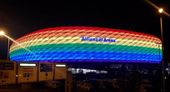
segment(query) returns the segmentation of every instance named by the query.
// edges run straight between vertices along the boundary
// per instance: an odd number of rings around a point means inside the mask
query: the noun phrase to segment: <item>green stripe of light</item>
[[[123,52],[127,53],[128,51],[128,53],[145,54],[154,54],[156,55],[161,53],[161,50],[154,48],[141,47],[135,46],[130,46],[120,45],[116,45],[100,44],[75,44],[69,43],[71,44],[53,44],[39,45],[28,47],[28,49],[35,53],[46,52],[64,52],[69,51],[67,52],[71,51],[69,52],[75,51],[73,52],[78,51],[83,51],[100,52],[120,52],[124,53]],[[30,53],[21,48],[11,52],[10,55],[14,55],[14,56],[24,53]]]

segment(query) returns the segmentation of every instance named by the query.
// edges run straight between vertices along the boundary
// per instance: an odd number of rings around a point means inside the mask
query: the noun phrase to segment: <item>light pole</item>
[[[8,45],[7,56],[7,61],[9,59],[8,56],[9,56],[9,52],[8,51],[9,51],[9,47],[10,41],[11,41],[20,47],[24,49],[24,50],[30,52],[28,53],[32,53],[36,58],[38,56],[33,52],[21,44],[16,41],[12,38],[10,36],[6,35],[4,31],[0,30],[0,36],[3,36],[7,38],[8,40]]]
[[[165,11],[164,10],[164,9],[159,7],[153,3],[149,0],[145,0],[146,4],[147,3],[156,9],[157,9],[160,14],[160,28],[161,34],[162,48],[162,63],[161,67],[162,73],[162,84],[163,82],[162,87],[162,92],[165,92],[165,70],[164,72],[165,68],[164,55],[164,43],[163,39],[164,41],[163,36],[163,18],[162,20],[163,14],[169,17],[170,17],[170,14]]]
[[[7,42],[8,45],[7,50],[7,60],[9,60],[9,51],[10,45],[10,41],[7,37],[8,44]]]
[[[7,46],[8,44],[7,49],[7,60],[9,60],[9,47],[10,41],[7,37]],[[5,34],[5,32],[4,31],[0,31],[0,36],[4,36]]]
[[[161,68],[162,72],[162,92],[165,92],[165,70],[164,72],[165,68],[164,55],[164,45],[163,32],[163,24],[162,15],[164,11],[163,8],[159,8],[158,11],[160,14],[160,28],[161,34],[162,48],[162,68],[161,66],[162,70]]]

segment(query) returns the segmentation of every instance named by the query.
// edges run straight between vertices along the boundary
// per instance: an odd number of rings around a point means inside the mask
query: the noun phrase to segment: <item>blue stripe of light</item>
[[[114,63],[114,60],[120,60],[135,61],[135,60],[138,61],[145,62],[149,61],[160,62],[161,60],[160,56],[159,55],[145,54],[141,54],[127,53],[123,53],[107,52],[44,52],[40,53],[36,53],[37,56],[35,57],[34,55],[29,53],[30,54],[24,54],[12,57],[11,55],[11,60],[15,60],[22,61],[20,60],[30,61],[34,61],[51,60],[64,60],[68,59],[66,60],[72,59],[77,60],[81,59],[84,60],[88,59],[95,60],[112,60]]]

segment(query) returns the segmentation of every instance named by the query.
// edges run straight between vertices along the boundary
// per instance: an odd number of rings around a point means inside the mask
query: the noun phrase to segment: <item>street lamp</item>
[[[165,70],[164,72],[165,68],[164,55],[164,45],[163,32],[163,24],[162,15],[164,12],[163,8],[159,8],[158,11],[160,14],[160,28],[161,34],[162,48],[162,70],[161,68],[162,72],[162,84],[163,82],[162,87],[162,92],[165,92]]]
[[[159,8],[158,11],[159,13],[163,13],[164,12],[163,8]]]
[[[9,45],[10,43],[8,37],[7,40],[8,41],[7,44],[8,44],[7,51],[7,60],[9,60]],[[0,36],[5,36],[5,32],[4,31],[0,31]]]
[[[3,36],[7,38],[8,40],[8,44],[7,57],[7,61],[9,58],[9,47],[10,41],[11,41],[19,46],[24,49],[24,50],[30,52],[28,53],[32,53],[36,58],[38,56],[33,52],[27,48],[25,47],[21,44],[16,41],[12,38],[10,36],[6,35],[4,31],[0,31],[0,36]]]

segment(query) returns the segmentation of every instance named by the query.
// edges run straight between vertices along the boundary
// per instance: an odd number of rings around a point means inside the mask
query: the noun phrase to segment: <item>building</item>
[[[41,62],[122,62],[128,62],[133,63],[131,62],[146,63],[160,63],[160,62],[162,58],[161,41],[157,37],[143,33],[128,31],[129,30],[111,29],[107,28],[89,27],[84,27],[70,26],[68,27],[58,27],[42,29],[39,30],[28,34],[16,40],[19,44],[19,45],[14,43],[11,45],[10,50],[10,60],[14,61]]]

